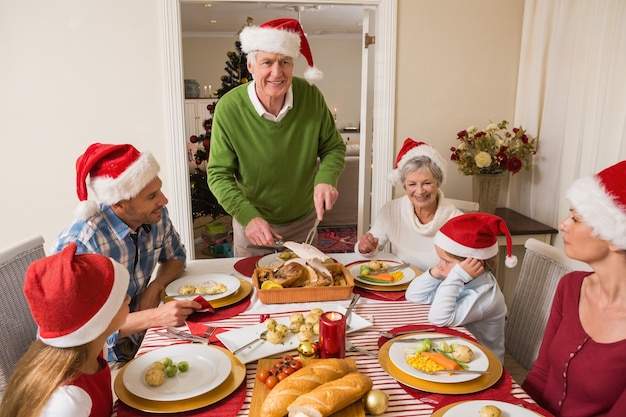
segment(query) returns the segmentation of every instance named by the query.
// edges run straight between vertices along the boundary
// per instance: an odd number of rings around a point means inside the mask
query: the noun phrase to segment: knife
[[[208,339],[181,332],[176,334],[168,332],[158,331],[157,330],[156,334],[166,337],[174,339],[184,340],[199,343],[206,344],[210,344],[210,341]]]
[[[372,276],[384,273],[387,273],[396,271],[404,269],[410,266],[410,264],[408,263],[404,263],[399,265],[398,265],[373,271],[371,271],[368,275]]]

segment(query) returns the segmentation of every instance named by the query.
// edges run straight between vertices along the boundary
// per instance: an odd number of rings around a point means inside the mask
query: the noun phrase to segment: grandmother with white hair
[[[313,83],[322,78],[322,73],[315,67],[309,45],[299,22],[294,19],[276,19],[258,26],[246,26],[240,34],[241,48],[247,55],[247,67],[254,80],[233,89],[221,98],[215,108],[210,153],[207,169],[208,185],[220,204],[233,218],[233,240],[235,257],[268,254],[268,247],[276,246],[276,240],[304,241],[309,231],[317,220],[322,220],[325,211],[331,210],[338,197],[337,180],[345,165],[345,145],[322,93]],[[303,79],[293,76],[294,62],[301,54],[306,58],[308,66]]]
[[[563,235],[564,250],[568,257],[588,263],[592,271],[574,271],[563,276],[559,282],[538,356],[522,386],[540,405],[556,416],[595,416],[614,417],[623,416],[626,411],[626,363],[624,357],[626,343],[626,161],[621,161],[595,175],[581,178],[573,183],[566,195],[570,203],[570,213],[558,226]]]
[[[372,223],[370,230],[362,236],[355,246],[355,253],[368,257],[372,257],[377,254],[380,248],[390,243],[392,252],[402,260],[423,271],[427,270],[439,262],[433,239],[438,230],[451,218],[463,214],[450,201],[445,199],[441,187],[445,182],[447,170],[445,161],[437,150],[427,143],[407,138],[397,156],[394,169],[389,175],[389,180],[405,189],[406,195],[390,201],[383,206]]]

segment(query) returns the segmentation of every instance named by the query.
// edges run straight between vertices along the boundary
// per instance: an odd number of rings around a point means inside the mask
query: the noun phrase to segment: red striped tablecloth
[[[372,327],[350,334],[349,339],[353,344],[376,352],[378,348],[379,332],[405,325],[420,324],[427,324],[429,305],[416,305],[406,301],[389,302],[385,301],[366,300],[355,307],[353,312],[374,323]],[[383,389],[389,396],[389,409],[383,416],[394,417],[430,416],[434,410],[434,405],[420,400],[407,393],[398,382],[386,373],[379,364],[377,358],[368,356],[357,352],[347,352],[346,356],[356,359],[359,371],[366,374],[373,380],[374,388]],[[259,324],[259,313],[252,314],[245,312],[235,317],[209,323],[214,326],[231,329]],[[155,348],[169,345],[180,342],[157,335],[153,329],[148,331],[138,353],[140,355]],[[247,364],[247,372],[246,381],[247,391],[244,403],[237,416],[248,416],[257,367],[255,362]],[[530,398],[513,380],[511,394],[515,397],[521,399]],[[271,314],[274,318],[288,316],[290,312]],[[469,334],[463,327],[456,329]],[[293,304],[293,311],[297,311],[297,304]]]

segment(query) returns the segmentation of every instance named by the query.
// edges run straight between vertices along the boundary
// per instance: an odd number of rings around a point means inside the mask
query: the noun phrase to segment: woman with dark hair
[[[522,387],[543,407],[556,416],[579,417],[622,417],[626,411],[626,362],[623,357],[626,350],[626,182],[626,161],[622,161],[594,175],[576,180],[565,195],[571,203],[570,214],[558,226],[562,233],[565,253],[571,258],[585,262],[592,268],[592,272],[574,271],[564,276],[559,282],[538,356]]]

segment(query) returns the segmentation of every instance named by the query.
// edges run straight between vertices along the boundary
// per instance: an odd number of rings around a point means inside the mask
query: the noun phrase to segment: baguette
[[[354,372],[348,374],[341,378],[319,386],[310,392],[299,397],[288,406],[289,417],[328,417],[342,409],[359,400],[372,388],[373,384],[369,377],[358,372]]]
[[[339,359],[324,359],[308,366],[302,368],[278,383],[269,393],[266,397],[261,406],[260,415],[264,417],[282,417],[287,415],[288,411],[287,407],[298,397],[311,391],[315,388],[321,385],[339,378],[351,372],[355,372],[356,368],[354,364],[345,360]]]

